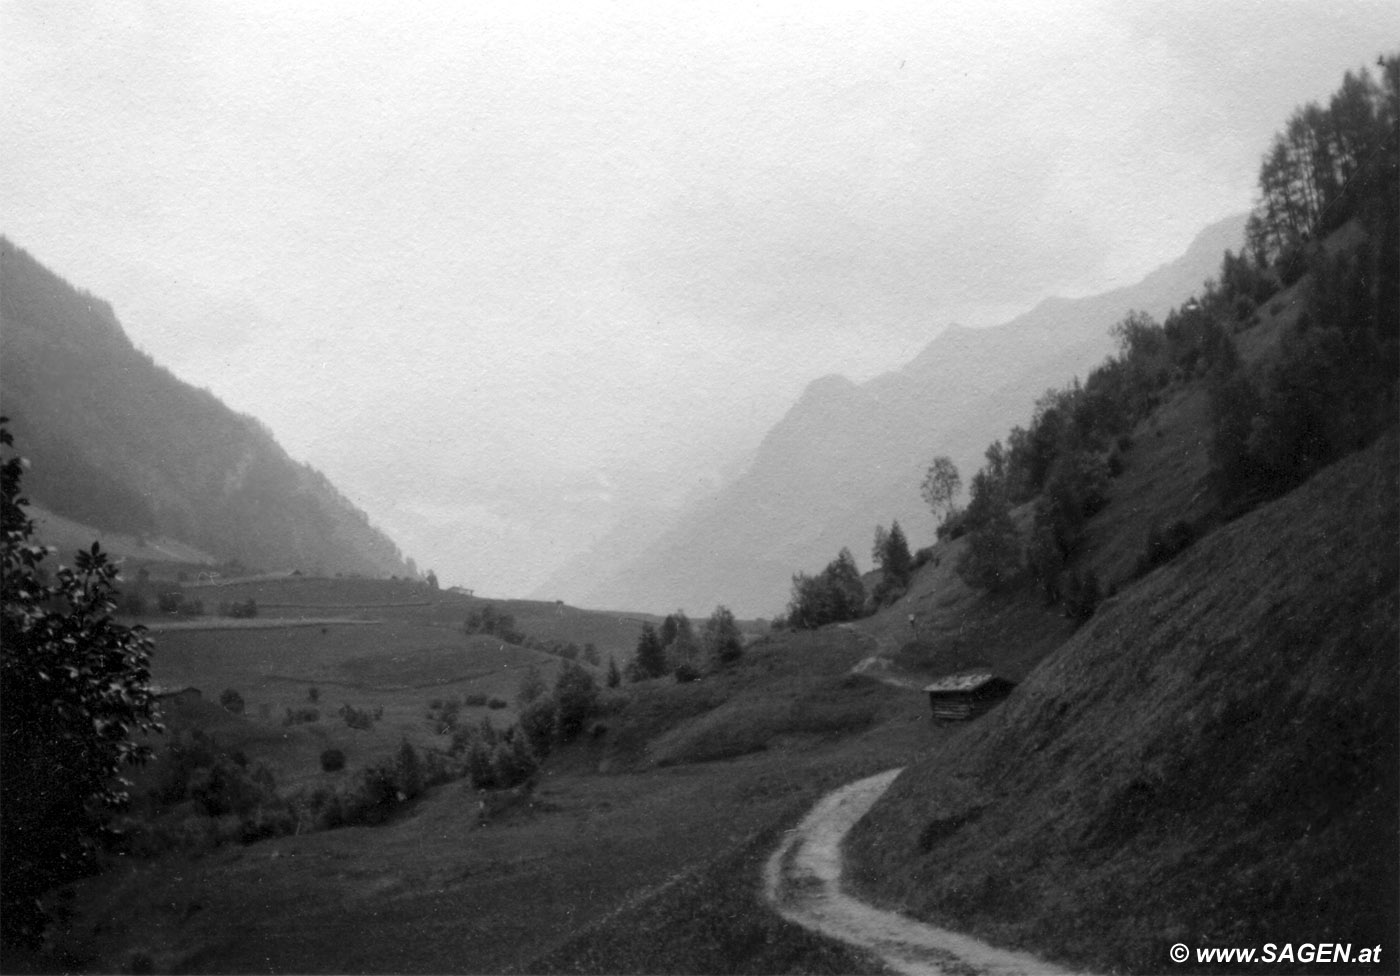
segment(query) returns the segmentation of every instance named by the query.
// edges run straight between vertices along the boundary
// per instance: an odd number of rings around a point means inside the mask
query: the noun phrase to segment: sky
[[[1074,297],[1128,284],[1181,253],[1204,225],[1250,208],[1260,157],[1293,108],[1333,92],[1345,71],[1371,63],[1400,39],[1400,4],[1385,2],[949,3],[163,3],[0,0],[0,232],[73,283],[110,301],[132,340],[179,376],[264,421],[294,458],[316,465],[426,570],[487,595],[524,595],[620,521],[711,494],[813,379],[838,371],[858,381],[901,366],[949,324],[995,326],[1051,295]]]

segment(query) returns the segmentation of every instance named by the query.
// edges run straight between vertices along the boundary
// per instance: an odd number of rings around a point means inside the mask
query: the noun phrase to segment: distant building
[[[473,589],[460,586],[452,586],[448,588],[448,592],[468,596],[474,596],[474,591]]]
[[[1005,698],[1014,687],[1014,683],[987,672],[970,672],[941,678],[925,687],[934,719],[948,721],[963,721],[977,717]]]

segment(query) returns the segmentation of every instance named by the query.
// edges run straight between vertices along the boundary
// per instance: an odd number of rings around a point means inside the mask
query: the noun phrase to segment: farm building
[[[988,672],[972,672],[943,677],[925,687],[929,697],[933,718],[948,721],[960,721],[977,717],[1005,698],[1015,684]]]

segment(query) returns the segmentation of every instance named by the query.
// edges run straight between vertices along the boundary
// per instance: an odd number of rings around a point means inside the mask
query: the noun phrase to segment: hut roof
[[[969,692],[974,691],[995,680],[995,676],[989,672],[979,671],[953,675],[941,678],[926,686],[924,690],[931,693]]]

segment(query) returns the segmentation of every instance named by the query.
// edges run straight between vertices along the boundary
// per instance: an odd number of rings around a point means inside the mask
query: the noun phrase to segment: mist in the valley
[[[488,594],[526,594],[619,523],[652,518],[714,492],[813,380],[834,371],[860,381],[908,362],[947,325],[995,326],[1051,295],[1082,296],[1129,284],[1180,254],[1203,226],[1251,207],[1261,148],[1294,106],[1325,95],[1358,56],[1400,29],[1400,8],[1382,3],[929,6],[535,6],[144,5],[17,2],[0,6],[0,230],[73,283],[111,301],[132,339],[175,373],[264,421],[293,456],[317,466],[425,569]]]

